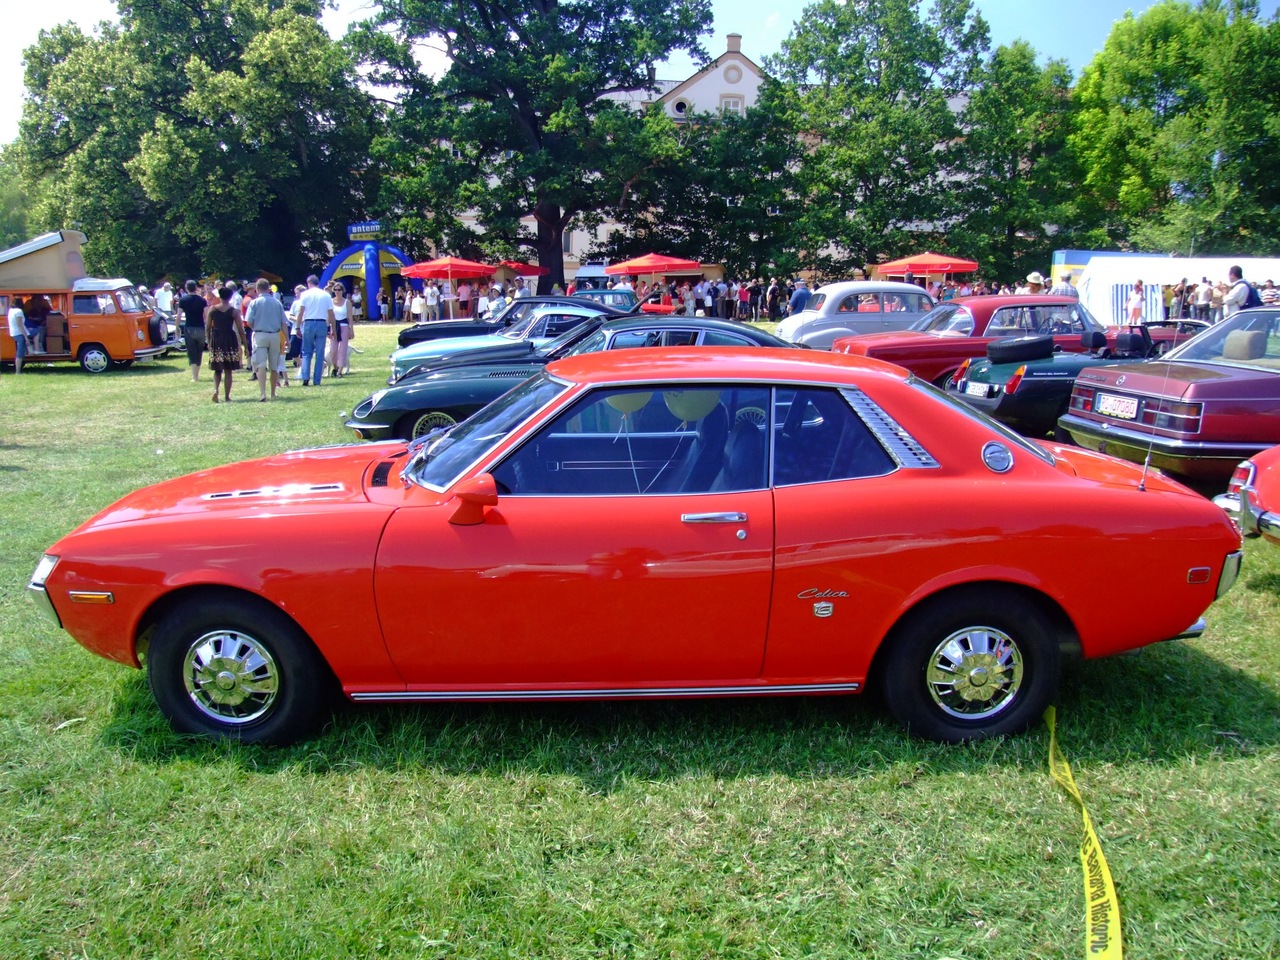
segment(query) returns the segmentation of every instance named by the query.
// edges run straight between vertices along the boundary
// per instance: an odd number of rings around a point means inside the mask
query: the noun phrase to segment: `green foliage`
[[[863,267],[920,246],[922,234],[940,231],[946,213],[941,145],[950,143],[960,134],[952,102],[971,91],[987,42],[986,24],[967,0],[942,0],[924,13],[920,0],[869,0],[860,4],[823,0],[807,8],[769,67],[790,94],[791,124],[804,135],[809,150],[799,171],[803,211],[796,226],[807,249],[806,264],[829,271]]]
[[[30,237],[27,225],[29,213],[29,203],[27,195],[21,183],[13,146],[0,150],[0,249],[5,249],[22,242]]]
[[[318,25],[319,5],[307,0],[223,0],[195,5],[163,0],[149,5],[124,5],[121,26],[107,26],[93,39],[68,26],[45,32],[27,54],[28,95],[19,142],[25,177],[35,197],[32,220],[43,229],[78,226],[87,233],[86,259],[91,271],[146,278],[167,272],[247,275],[262,270],[297,276],[324,259],[327,241],[341,241],[341,227],[359,210],[374,119],[372,106],[356,86],[352,63]]]
[[[1077,223],[1075,175],[1066,148],[1071,113],[1070,98],[1071,75],[1066,65],[1056,60],[1041,68],[1030,45],[1022,41],[998,48],[976,71],[975,82],[959,121],[964,132],[947,153],[952,175],[948,196],[953,224],[947,236],[951,248],[979,261],[984,276],[1006,280],[1026,275],[1030,270],[1047,270],[1054,247],[1070,246],[1070,231],[1061,229]]]
[[[680,153],[673,125],[656,111],[636,111],[619,97],[642,94],[649,86],[649,67],[680,49],[703,55],[698,40],[710,19],[707,0],[599,0],[595,2],[527,4],[435,2],[431,0],[384,0],[378,22],[392,33],[367,25],[357,36],[357,45],[373,68],[372,78],[404,89],[387,139],[378,144],[377,157],[388,169],[379,211],[414,235],[432,238],[454,252],[513,252],[529,246],[550,272],[546,284],[563,281],[562,236],[574,219],[625,210],[632,185],[657,175]],[[417,46],[442,47],[449,65],[437,82],[426,76],[412,53]],[[529,233],[519,222],[532,214],[537,233]]]
[[[620,226],[598,253],[618,260],[656,250],[726,266],[732,276],[753,277],[779,271],[789,273],[799,268],[800,251],[795,247],[793,225],[800,213],[797,171],[803,156],[803,144],[779,106],[779,87],[772,81],[764,82],[756,106],[741,117],[732,114],[691,116],[677,131],[680,153],[659,178],[640,180],[633,185],[628,206],[617,215]]]
[[[1117,22],[1102,51],[1083,73],[1076,94],[1078,109],[1071,145],[1084,171],[1084,195],[1115,242],[1140,248],[1181,253],[1270,255],[1279,251],[1280,173],[1280,78],[1274,66],[1280,56],[1280,22],[1260,22],[1255,4],[1202,1],[1198,6],[1167,0],[1136,17],[1129,15]]]

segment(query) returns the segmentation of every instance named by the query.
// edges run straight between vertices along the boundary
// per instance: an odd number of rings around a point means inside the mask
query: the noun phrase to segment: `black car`
[[[583,299],[566,296],[530,296],[513,299],[501,312],[487,320],[475,319],[431,321],[419,323],[401,330],[398,335],[398,347],[404,347],[417,342],[436,339],[497,333],[518,320],[535,307],[550,305],[580,306]],[[626,316],[629,311],[615,308],[603,303],[596,303],[601,309],[617,316]]]
[[[449,426],[472,414],[553,360],[572,355],[614,349],[660,346],[796,346],[762,330],[740,323],[710,319],[666,316],[642,316],[611,318],[606,314],[585,321],[556,339],[519,355],[505,354],[476,357],[472,355],[406,375],[390,387],[378,391],[359,403],[346,423],[362,439],[415,438],[442,426]]]

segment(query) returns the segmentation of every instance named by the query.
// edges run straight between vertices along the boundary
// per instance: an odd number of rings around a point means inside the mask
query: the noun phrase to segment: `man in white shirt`
[[[320,385],[325,363],[325,348],[330,329],[337,329],[333,300],[330,294],[319,286],[319,277],[313,274],[307,278],[307,288],[300,297],[300,312],[302,324],[301,380],[303,386]]]
[[[1197,285],[1195,293],[1195,318],[1207,322],[1210,318],[1210,311],[1212,296],[1212,286],[1206,277],[1202,277],[1202,281]]]
[[[171,282],[165,282],[160,289],[156,291],[155,297],[158,308],[166,314],[171,314],[173,310],[174,300],[174,294]]]
[[[1223,316],[1226,320],[1243,308],[1247,302],[1250,288],[1248,283],[1243,279],[1241,266],[1232,266],[1228,271],[1229,288],[1223,299]]]
[[[513,294],[513,298],[521,298],[529,296],[530,294],[528,289],[522,278],[516,278],[515,283],[515,290]]]
[[[440,318],[439,304],[440,292],[434,281],[428,281],[424,292],[416,294],[414,299],[415,321],[434,321]]]
[[[21,298],[14,298],[7,314],[9,334],[14,341],[15,351],[14,363],[15,369],[15,374],[22,372],[23,363],[28,351],[30,344],[25,325],[25,316]]]

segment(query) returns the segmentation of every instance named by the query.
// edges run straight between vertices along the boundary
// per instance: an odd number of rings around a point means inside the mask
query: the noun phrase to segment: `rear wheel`
[[[328,703],[332,680],[322,657],[294,622],[274,607],[259,600],[204,596],[182,604],[163,618],[155,628],[147,660],[148,678],[157,703],[176,732],[255,743],[288,744],[314,731]]]
[[[77,356],[78,362],[84,371],[90,373],[103,373],[111,367],[111,358],[105,348],[98,344],[85,344],[80,349]]]
[[[961,742],[1021,732],[1042,714],[1058,685],[1059,656],[1051,625],[1040,609],[1023,595],[1001,590],[976,590],[947,596],[918,608],[893,634],[881,674],[884,698],[892,714],[915,736],[946,742]]]

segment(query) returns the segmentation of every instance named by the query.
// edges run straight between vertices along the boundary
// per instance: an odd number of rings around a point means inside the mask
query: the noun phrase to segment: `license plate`
[[[984,383],[970,382],[966,386],[966,395],[986,398],[988,390],[988,385]]]
[[[1135,398],[1101,394],[1098,399],[1096,409],[1101,415],[1115,417],[1121,419],[1136,419],[1139,401]]]

